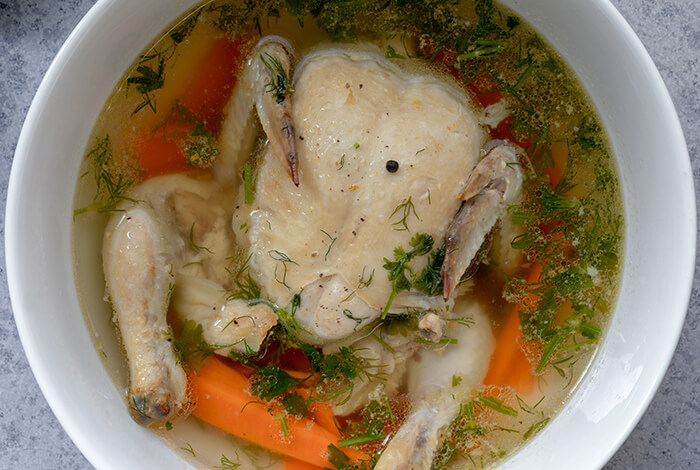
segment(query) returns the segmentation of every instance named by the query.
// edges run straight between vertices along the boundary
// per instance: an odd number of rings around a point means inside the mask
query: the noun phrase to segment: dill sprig
[[[406,200],[397,206],[392,213],[389,218],[390,219],[394,217],[394,215],[399,214],[400,219],[392,224],[392,226],[400,226],[393,230],[402,231],[410,231],[407,224],[408,220],[412,213],[419,222],[421,220],[417,213],[411,196],[409,196]]]
[[[237,299],[248,300],[261,299],[261,287],[253,278],[250,273],[250,267],[249,263],[252,256],[252,252],[234,274],[228,267],[227,270],[231,276],[233,284],[235,285],[237,289],[229,291],[227,297],[228,300]]]
[[[113,155],[111,140],[108,134],[97,142],[94,147],[88,152],[87,157],[92,166],[94,180],[96,184],[96,193],[90,205],[74,210],[74,217],[85,212],[94,211],[101,213],[107,213],[117,211],[116,207],[120,201],[129,201],[136,202],[135,200],[127,197],[125,195],[129,188],[133,185],[133,181],[129,178],[120,173],[116,173],[115,169],[112,167]]]
[[[202,246],[196,244],[194,238],[194,232],[195,222],[193,222],[190,228],[189,235],[189,245],[192,250],[196,252],[205,251],[209,253],[209,254],[213,254],[213,253],[209,248]]]
[[[274,277],[277,282],[283,285],[288,289],[292,289],[286,282],[287,275],[288,271],[288,264],[294,264],[298,265],[298,263],[292,259],[286,254],[278,250],[269,250],[268,254],[272,259],[281,263],[283,268],[282,278],[280,279],[278,276],[278,267],[276,264],[274,271]]]
[[[320,231],[326,236],[327,236],[330,241],[328,245],[328,247],[324,256],[324,261],[327,261],[328,256],[334,244],[337,240],[338,237],[333,237],[326,231],[322,229]]]
[[[263,63],[270,73],[270,80],[266,85],[266,92],[273,93],[278,104],[282,104],[285,100],[293,91],[289,77],[279,59],[268,53],[260,54],[260,59]]]
[[[150,108],[152,112],[156,113],[156,104],[154,92],[163,88],[165,84],[165,66],[168,53],[173,53],[168,49],[149,55],[142,56],[140,61],[135,70],[126,80],[127,86],[134,85],[135,89],[141,94],[142,101],[137,105],[132,114],[136,114],[146,107]],[[153,64],[149,62],[156,60]]]

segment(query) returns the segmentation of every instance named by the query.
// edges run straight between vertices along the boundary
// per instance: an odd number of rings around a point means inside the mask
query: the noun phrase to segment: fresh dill
[[[288,264],[299,264],[295,261],[288,257],[289,256],[282,252],[278,250],[269,250],[268,254],[272,259],[281,263],[283,271],[281,279],[278,276],[278,266],[275,266],[274,275],[276,281],[289,289],[292,289],[286,282],[287,275],[288,271]]]
[[[222,454],[220,458],[220,466],[213,468],[218,468],[222,470],[233,470],[241,466],[241,464],[233,461],[229,459],[226,455]]]
[[[453,322],[459,325],[467,327],[471,327],[476,322],[470,317],[463,317],[451,318],[445,317],[444,320],[449,322]]]
[[[194,238],[194,232],[195,222],[193,222],[190,228],[189,235],[189,245],[192,250],[196,252],[205,251],[211,254],[213,254],[213,253],[209,248],[202,246],[196,244]]]
[[[421,220],[416,211],[414,203],[412,201],[412,196],[409,196],[408,198],[397,206],[392,213],[389,218],[393,218],[397,213],[400,217],[399,220],[391,224],[395,227],[394,230],[401,231],[410,231],[407,223],[412,213],[419,222]]]
[[[350,422],[343,432],[346,437],[338,442],[338,447],[342,448],[370,443],[384,440],[386,436],[385,428],[395,423],[396,419],[389,401],[385,395],[382,400],[375,399],[371,401],[363,410],[361,414],[362,418],[360,422]]]
[[[102,213],[115,212],[118,204],[123,201],[137,202],[135,200],[126,196],[126,194],[133,184],[131,179],[116,171],[112,164],[113,156],[112,144],[108,134],[103,138],[98,140],[94,146],[88,153],[86,158],[91,163],[93,177],[96,184],[96,192],[92,202],[88,205],[74,211],[74,216],[91,211]]]
[[[270,80],[266,85],[266,91],[273,94],[275,97],[277,104],[282,104],[285,100],[293,91],[289,77],[279,59],[268,53],[263,54],[260,55],[260,59],[270,73]]]
[[[547,417],[532,425],[523,435],[523,440],[527,440],[532,437],[538,433],[548,424],[551,419],[550,417]]]
[[[356,287],[343,299],[342,299],[341,303],[346,302],[352,298],[359,290],[367,288],[372,284],[374,276],[375,270],[373,270],[365,279],[365,274],[366,266],[364,266],[362,272],[358,277],[358,282]]]
[[[406,57],[396,52],[396,51],[391,45],[387,45],[386,53],[385,54],[386,58],[391,59],[406,59]]]
[[[364,320],[361,318],[355,317],[352,312],[352,311],[348,309],[344,309],[342,313],[347,318],[357,323],[358,324],[354,326],[356,330],[357,326],[358,325]]]
[[[346,155],[344,154],[343,153],[340,159],[337,163],[338,167],[337,170],[340,170],[344,168]]]
[[[135,73],[128,77],[126,81],[127,85],[133,85],[137,91],[141,96],[142,101],[137,105],[132,114],[136,114],[143,109],[147,107],[154,113],[156,112],[155,92],[163,88],[165,84],[165,65],[168,51],[167,49],[150,55],[143,55],[135,70]]]
[[[197,122],[192,132],[185,141],[185,157],[187,162],[190,166],[194,166],[202,168],[207,168],[214,162],[219,153],[218,145],[216,139],[212,133],[207,130],[203,123]]]
[[[234,273],[228,269],[227,270],[231,276],[233,284],[236,286],[236,290],[229,291],[227,296],[228,300],[237,299],[249,300],[260,299],[261,297],[261,287],[253,278],[250,273],[250,267],[249,263],[252,256],[252,252],[235,273]]]
[[[329,254],[334,244],[337,240],[338,237],[334,237],[329,234],[329,233],[322,229],[320,231],[326,236],[329,238],[330,242],[328,245],[328,247],[324,256],[324,261],[327,261],[328,257]]]
[[[477,398],[480,403],[485,406],[492,409],[497,412],[503,414],[511,416],[518,416],[518,412],[514,409],[507,405],[502,401],[497,398],[479,393]]]
[[[185,451],[189,453],[193,456],[196,456],[193,448],[191,444],[187,443],[187,447],[181,447],[180,449]]]

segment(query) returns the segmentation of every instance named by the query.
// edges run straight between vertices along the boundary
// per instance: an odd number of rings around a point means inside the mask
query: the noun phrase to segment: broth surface
[[[298,58],[334,43],[352,43],[357,50],[374,50],[408,73],[432,75],[467,94],[481,116],[482,125],[492,139],[506,139],[525,150],[520,166],[525,176],[522,202],[510,207],[471,278],[461,283],[460,300],[478,303],[486,313],[499,349],[515,317],[522,333],[515,349],[521,369],[494,376],[492,361],[486,383],[465,402],[445,433],[431,468],[483,468],[502,461],[535,436],[555,416],[586,372],[614,308],[622,265],[623,221],[621,198],[614,160],[600,119],[577,79],[559,56],[521,19],[490,1],[367,2],[273,1],[204,2],[159,36],[120,81],[96,123],[76,191],[73,239],[76,282],[83,312],[109,373],[127,398],[129,372],[105,290],[101,255],[103,234],[109,217],[140,183],[154,177],[182,172],[206,182],[212,179],[211,164],[219,154],[223,114],[248,55],[261,37],[275,35],[286,39]],[[279,457],[188,416],[152,428],[188,461],[202,468],[282,468]],[[256,123],[257,145],[246,163],[249,176],[218,196],[230,210],[255,181],[267,139]],[[245,246],[232,246],[226,286],[235,295],[248,260]],[[393,422],[401,423],[412,410],[403,383],[397,393],[384,397]],[[398,334],[416,331],[416,319],[408,316],[382,320],[381,327]],[[346,438],[354,437],[352,424],[381,413],[375,410],[340,419]],[[169,320],[176,341],[187,326],[170,312]],[[382,449],[376,441],[358,447],[372,454]],[[504,261],[510,249],[522,253],[515,264]],[[383,430],[387,438],[396,434],[396,425]],[[234,223],[231,230],[245,231],[244,223]],[[221,59],[212,66],[207,61],[212,57]]]

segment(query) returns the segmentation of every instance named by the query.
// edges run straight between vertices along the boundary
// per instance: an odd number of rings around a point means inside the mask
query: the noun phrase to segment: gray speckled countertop
[[[14,150],[24,118],[42,77],[64,40],[95,0],[1,0],[0,5],[0,193],[4,204]],[[622,447],[606,466],[606,470],[633,469],[700,469],[700,341],[698,325],[700,318],[700,274],[696,273],[687,319],[675,355],[659,390],[641,421]],[[0,469],[88,469],[90,465],[77,449],[58,423],[37,386],[22,349],[12,315],[6,281],[4,251],[0,251],[0,357],[3,368],[0,378]],[[700,0],[611,0],[640,37],[663,76],[677,109],[688,144],[697,191],[700,181],[699,129],[700,123]],[[0,214],[0,231],[4,237],[4,209]]]

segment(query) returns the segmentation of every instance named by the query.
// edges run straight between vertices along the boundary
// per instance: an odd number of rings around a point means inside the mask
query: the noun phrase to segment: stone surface
[[[0,193],[4,204],[14,150],[25,115],[42,77],[64,40],[94,2],[90,0],[48,0],[40,1],[0,0]],[[700,339],[698,335],[698,322],[700,318],[700,275],[697,269],[688,315],[676,353],[658,392],[645,415],[622,447],[606,466],[605,470],[638,469],[700,469]],[[4,255],[2,251],[0,263],[0,362],[5,367],[0,377],[0,469],[87,469],[91,467],[62,429],[41,394],[24,355],[12,316],[6,282]],[[700,114],[700,21],[700,0],[612,0],[642,40],[665,80],[677,109],[688,144],[696,186],[700,181],[699,136]],[[4,235],[4,210],[0,215],[0,234]]]

